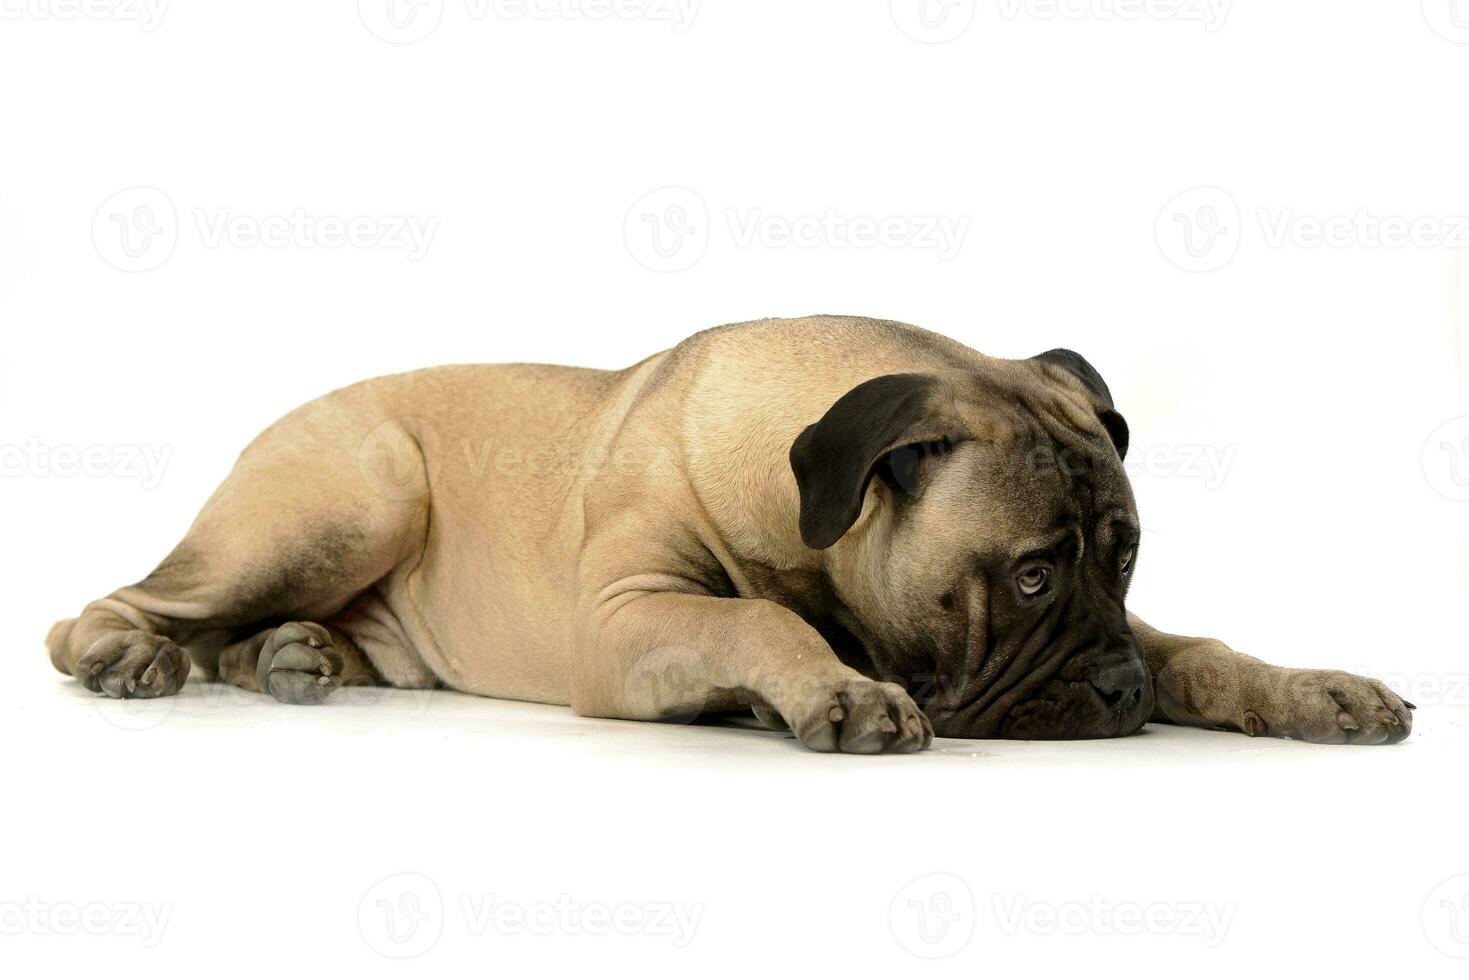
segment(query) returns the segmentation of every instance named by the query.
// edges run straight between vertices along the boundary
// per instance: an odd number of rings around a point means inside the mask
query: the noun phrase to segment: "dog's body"
[[[342,682],[449,688],[490,696],[566,704],[585,714],[658,720],[744,706],[816,749],[913,751],[938,734],[1057,737],[1127,733],[1149,717],[1330,741],[1397,741],[1410,730],[1410,709],[1379,683],[1343,673],[1272,669],[1213,641],[1166,636],[1121,613],[1136,543],[1136,520],[1120,461],[1127,433],[1099,376],[1069,351],[1024,361],[994,360],[932,333],[885,321],[827,317],[719,327],[620,372],[523,365],[447,367],[376,379],[326,395],[279,421],[248,447],[180,545],[151,575],[53,628],[48,644],[56,668],[113,697],[171,695],[184,683],[191,657],[206,674],[303,704],[322,700]],[[1065,525],[1075,538],[1059,552],[1011,547]]]

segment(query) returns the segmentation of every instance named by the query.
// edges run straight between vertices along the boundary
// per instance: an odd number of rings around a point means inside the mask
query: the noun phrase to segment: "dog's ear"
[[[816,550],[828,548],[847,532],[860,515],[867,488],[876,475],[898,491],[915,497],[920,491],[930,467],[950,449],[959,436],[936,409],[944,385],[935,376],[923,374],[891,374],[864,381],[838,399],[819,421],[807,427],[794,441],[788,457],[798,486],[800,502],[799,528],[804,544]]]
[[[1097,416],[1116,449],[1120,458],[1125,459],[1130,436],[1126,421],[1115,409],[1110,390],[1099,372],[1081,355],[1069,349],[1054,349],[1035,356],[1032,360],[1056,366],[1067,372],[1080,381],[1091,392],[1098,404]]]

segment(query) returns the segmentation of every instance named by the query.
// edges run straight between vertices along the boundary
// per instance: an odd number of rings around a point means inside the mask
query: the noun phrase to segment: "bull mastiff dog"
[[[1129,433],[1102,378],[1082,356],[1062,349],[1019,360],[992,358],[916,326],[861,318],[812,317],[716,327],[620,372],[533,365],[449,366],[365,381],[305,404],[250,443],[176,549],[145,579],[92,603],[48,634],[51,663],[92,691],[117,699],[175,695],[195,664],[203,674],[295,704],[319,704],[343,683],[446,688],[487,696],[568,705],[581,715],[655,721],[742,709],[820,752],[915,752],[934,737],[1081,738],[1128,735],[1150,719],[1334,743],[1397,743],[1410,732],[1413,709],[1379,681],[1340,672],[1275,668],[1214,640],[1164,634],[1124,611],[1139,552],[1139,521],[1123,464]]]

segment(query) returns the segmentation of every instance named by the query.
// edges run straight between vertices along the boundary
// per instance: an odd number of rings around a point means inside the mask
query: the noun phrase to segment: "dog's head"
[[[1102,378],[1081,356],[1058,349],[1028,360],[991,362],[978,372],[886,375],[856,385],[796,439],[789,453],[800,495],[799,529],[806,546],[822,551],[832,588],[855,624],[865,673],[904,683],[927,712],[938,734],[956,737],[1085,738],[1129,734],[1144,724],[1152,709],[1151,681],[1124,614],[1124,601],[1137,556],[1140,526],[1123,464],[1129,433]]]

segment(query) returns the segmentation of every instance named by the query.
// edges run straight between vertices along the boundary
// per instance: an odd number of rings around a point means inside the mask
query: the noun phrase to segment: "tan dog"
[[[918,751],[940,736],[1058,738],[1128,734],[1150,718],[1330,742],[1393,743],[1409,734],[1412,708],[1377,681],[1338,672],[1273,668],[1211,640],[1164,635],[1123,612],[1140,530],[1123,464],[1128,432],[1101,378],[1079,355],[1057,350],[1025,361],[997,360],[915,327],[857,318],[820,317],[723,326],[619,372],[525,365],[444,367],[363,382],[304,405],[251,443],[180,544],[153,573],[53,627],[47,643],[54,666],[111,698],[175,694],[195,661],[205,674],[294,703],[318,703],[343,682],[433,687],[565,705],[584,715],[657,720],[746,707],[817,751]]]

